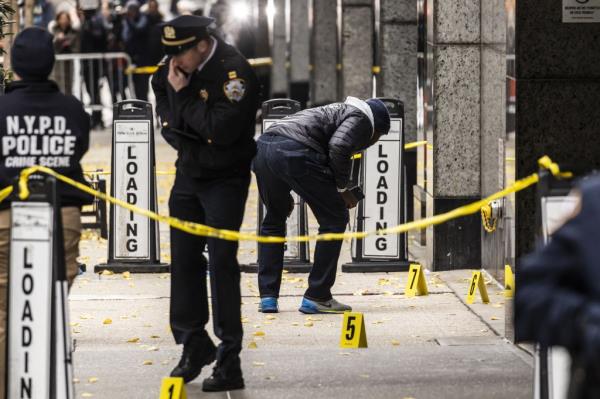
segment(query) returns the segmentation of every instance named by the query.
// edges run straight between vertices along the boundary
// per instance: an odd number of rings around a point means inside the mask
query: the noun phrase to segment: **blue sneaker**
[[[259,308],[259,312],[266,313],[278,313],[278,302],[277,298],[273,297],[263,297],[260,301]]]
[[[353,309],[349,306],[341,303],[334,299],[333,298],[327,301],[314,301],[303,297],[301,305],[299,311],[306,314],[329,313],[343,313],[347,311],[351,311]]]

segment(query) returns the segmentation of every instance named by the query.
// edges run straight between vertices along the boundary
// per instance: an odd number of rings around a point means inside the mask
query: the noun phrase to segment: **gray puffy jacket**
[[[373,125],[368,115],[362,110],[357,107],[347,103],[335,103],[319,107],[303,110],[278,121],[266,130],[270,133],[290,138],[326,156],[328,160],[328,164],[335,176],[336,184],[339,189],[345,189],[348,183],[351,170],[351,159],[352,155],[365,149],[378,140],[379,136],[373,133]]]

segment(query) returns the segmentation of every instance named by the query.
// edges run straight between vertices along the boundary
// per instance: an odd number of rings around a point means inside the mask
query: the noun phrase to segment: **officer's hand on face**
[[[191,75],[186,75],[185,72],[180,69],[176,64],[173,58],[170,61],[169,67],[168,80],[170,84],[177,93],[182,89],[188,86],[190,81]]]

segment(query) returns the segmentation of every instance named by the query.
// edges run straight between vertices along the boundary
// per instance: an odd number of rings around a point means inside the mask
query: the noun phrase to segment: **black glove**
[[[359,186],[357,186],[342,192],[340,194],[346,205],[347,209],[351,209],[355,207],[360,200],[364,199],[364,195],[362,191]]]

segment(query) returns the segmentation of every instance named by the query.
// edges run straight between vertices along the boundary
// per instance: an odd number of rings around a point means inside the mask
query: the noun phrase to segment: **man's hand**
[[[168,80],[170,84],[177,93],[184,88],[187,87],[190,81],[191,75],[187,76],[183,71],[176,66],[173,57],[170,61],[169,67]]]
[[[345,190],[347,191],[340,192],[340,194],[342,198],[346,205],[347,209],[350,209],[355,208],[359,201],[358,200],[350,190]]]
[[[364,195],[359,185],[351,188],[340,193],[345,203],[347,208],[350,209],[354,208],[363,198],[364,200]]]

